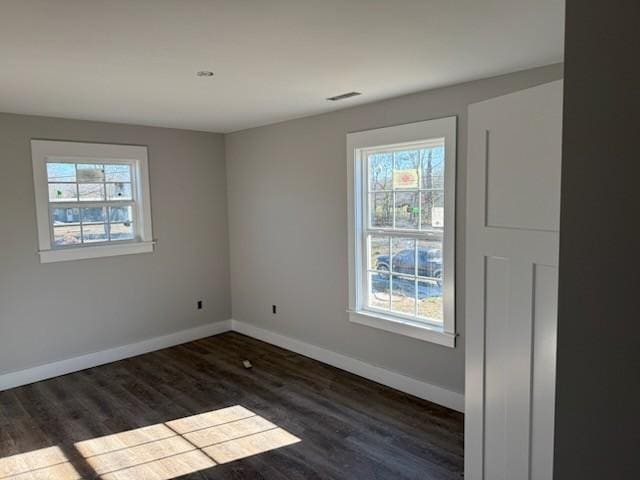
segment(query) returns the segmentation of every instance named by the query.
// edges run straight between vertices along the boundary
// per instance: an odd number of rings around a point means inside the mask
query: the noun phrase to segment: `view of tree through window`
[[[58,246],[77,245],[128,240],[135,239],[133,211],[134,202],[132,184],[132,172],[131,165],[126,163],[110,164],[92,164],[47,162],[46,166],[49,197],[50,221],[53,245]]]
[[[368,211],[365,229],[367,244],[367,307],[387,311],[420,320],[441,323],[443,319],[443,299],[442,295],[443,261],[442,248],[444,225],[444,139],[413,148],[369,151],[366,156]]]

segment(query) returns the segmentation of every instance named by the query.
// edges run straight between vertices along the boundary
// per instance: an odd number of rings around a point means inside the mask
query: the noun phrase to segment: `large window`
[[[150,210],[148,202],[147,155],[145,147],[46,141],[32,141],[32,147],[41,261],[46,262],[152,251]]]
[[[455,117],[352,134],[348,135],[350,180],[350,221],[351,319],[356,322],[451,346],[455,341],[454,306],[455,141]]]

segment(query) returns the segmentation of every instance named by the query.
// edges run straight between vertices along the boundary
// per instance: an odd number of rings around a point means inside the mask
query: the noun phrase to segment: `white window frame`
[[[455,347],[455,209],[456,187],[456,139],[457,117],[450,117],[347,134],[349,250],[349,320],[355,323],[453,348]],[[444,193],[443,272],[442,282],[443,296],[443,324],[417,321],[389,312],[381,312],[366,306],[366,278],[367,266],[365,260],[368,201],[365,197],[367,177],[366,154],[369,149],[406,147],[427,142],[434,139],[444,139],[445,151]],[[407,237],[412,236],[409,230]]]
[[[154,247],[151,217],[151,213],[147,147],[143,146],[90,143],[44,140],[32,140],[31,145],[39,250],[40,262],[44,263],[152,252]],[[131,165],[132,171],[133,222],[135,234],[134,240],[65,246],[54,246],[52,239],[47,171],[47,161],[59,163],[123,163]],[[95,206],[95,202],[66,203],[61,201],[61,207]]]

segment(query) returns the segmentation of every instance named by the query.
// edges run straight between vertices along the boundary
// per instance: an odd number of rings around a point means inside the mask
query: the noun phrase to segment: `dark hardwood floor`
[[[236,333],[228,333],[0,393],[0,480],[22,480],[40,478],[63,480],[84,478],[161,480],[170,478],[221,479],[460,479],[463,471],[463,415],[301,356]],[[242,359],[251,359],[253,369],[242,368]],[[191,416],[176,423],[170,421]]]

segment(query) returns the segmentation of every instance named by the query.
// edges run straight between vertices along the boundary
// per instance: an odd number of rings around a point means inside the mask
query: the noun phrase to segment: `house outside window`
[[[42,263],[127,254],[151,252],[153,248],[148,172],[147,148],[142,146],[98,144],[41,140],[32,140],[31,145],[32,153],[40,259]]]

